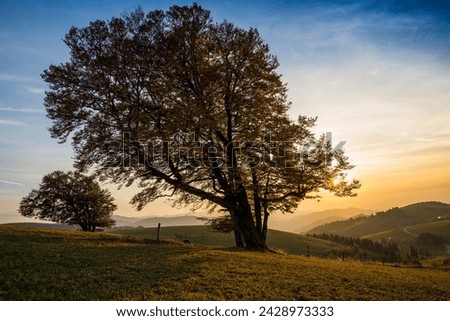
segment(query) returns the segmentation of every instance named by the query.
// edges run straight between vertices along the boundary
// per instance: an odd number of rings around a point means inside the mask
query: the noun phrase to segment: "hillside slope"
[[[450,244],[450,220],[443,221],[428,222],[394,229],[367,235],[364,237],[376,241],[390,240],[395,243],[403,253],[409,252],[411,245],[427,251],[433,256],[437,256],[441,255],[450,254],[444,244],[433,246],[426,246],[417,242],[417,236],[423,233],[431,233],[442,238],[442,239],[446,244]]]
[[[450,300],[449,272],[425,269],[397,268],[377,265],[321,259],[301,256],[251,252],[232,249],[186,245],[169,242],[156,243],[148,240],[105,233],[88,233],[58,230],[9,227],[0,227],[0,300]]]
[[[390,230],[367,235],[365,237],[370,239],[379,241],[385,239],[390,239],[397,243],[414,243],[419,235],[426,232],[431,233],[440,237],[448,244],[450,244],[450,220],[443,221],[439,221],[429,222],[414,225],[402,228],[398,228]]]
[[[275,214],[271,216],[270,225],[272,229],[291,232],[294,233],[303,233],[317,226],[331,222],[350,218],[359,215],[371,214],[373,211],[351,207],[344,209],[333,209],[310,213],[308,214]]]
[[[332,250],[341,251],[346,247],[329,241],[287,232],[273,230],[269,230],[267,242],[269,246],[274,249],[283,251],[287,253],[294,254],[307,255],[307,245],[311,255],[321,257],[329,255]],[[208,226],[170,226],[166,227],[162,226],[160,235],[161,239],[172,239],[181,242],[188,240],[195,244],[211,246],[235,247],[234,237],[231,233],[227,234],[212,231]],[[114,233],[129,236],[156,239],[156,228],[139,228],[137,229],[125,229],[112,231]]]
[[[361,237],[385,231],[407,226],[433,221],[450,219],[450,204],[435,202],[426,202],[409,205],[401,208],[394,208],[368,216],[361,217],[340,221],[330,223],[319,226],[308,231],[308,234],[319,234],[323,233],[357,237]]]

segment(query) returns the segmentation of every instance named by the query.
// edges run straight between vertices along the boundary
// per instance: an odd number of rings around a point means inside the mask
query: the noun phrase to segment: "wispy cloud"
[[[24,184],[17,182],[4,180],[0,179],[0,183],[11,185],[20,186],[24,186]]]
[[[44,114],[45,112],[44,110],[31,108],[18,108],[4,107],[0,107],[0,111],[7,112],[26,113],[39,113]]]
[[[29,77],[26,77],[18,75],[4,73],[0,73],[0,81],[22,82],[30,81],[35,80]]]
[[[25,124],[25,123],[18,121],[12,120],[0,119],[0,125],[13,126],[20,126]]]
[[[43,94],[45,93],[45,89],[38,87],[32,87],[26,86],[25,88],[29,93],[36,94]]]

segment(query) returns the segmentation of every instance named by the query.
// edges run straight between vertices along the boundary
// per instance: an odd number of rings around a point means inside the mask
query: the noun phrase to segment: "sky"
[[[361,180],[362,186],[356,198],[338,198],[323,192],[320,202],[310,200],[299,203],[297,213],[354,207],[376,211],[423,201],[440,201],[450,203],[450,3],[443,1],[396,0],[358,1],[344,0],[308,1],[196,1],[210,11],[215,21],[227,20],[242,28],[256,27],[280,63],[279,71],[287,85],[292,108],[289,113],[295,119],[299,114],[318,117],[315,130],[318,134],[330,132],[335,146],[343,140],[345,149],[355,167],[348,175]],[[52,126],[43,106],[46,85],[39,75],[51,65],[66,62],[70,56],[62,40],[71,26],[83,27],[95,19],[109,19],[140,7],[145,11],[168,8],[172,5],[191,5],[189,1],[38,1],[2,0],[0,14],[0,223],[25,220],[17,212],[21,198],[38,186],[43,176],[55,170],[72,170],[73,155],[70,143],[62,144],[51,138],[47,128]],[[171,215],[188,213],[189,209],[173,209],[168,201],[157,201],[137,213],[128,203],[134,191],[109,186],[119,206],[116,215]]]

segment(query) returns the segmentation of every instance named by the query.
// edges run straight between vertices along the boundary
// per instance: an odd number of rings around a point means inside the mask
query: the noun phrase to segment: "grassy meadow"
[[[310,254],[314,256],[323,257],[328,255],[332,249],[338,251],[347,249],[346,246],[328,241],[298,234],[273,230],[269,230],[267,243],[271,248],[281,252],[303,255],[307,255],[307,246],[309,246]],[[209,246],[215,246],[234,247],[234,237],[232,233],[226,234],[213,231],[207,226],[177,226],[161,227],[160,239],[169,239],[181,242],[188,240],[193,243]],[[157,228],[132,228],[130,229],[118,229],[111,232],[127,236],[156,239]]]
[[[450,271],[424,268],[420,269],[386,266],[365,263],[331,260],[278,253],[256,253],[229,248],[187,244],[171,241],[156,242],[147,238],[106,233],[91,233],[61,230],[0,226],[0,300],[7,300],[450,300]]]

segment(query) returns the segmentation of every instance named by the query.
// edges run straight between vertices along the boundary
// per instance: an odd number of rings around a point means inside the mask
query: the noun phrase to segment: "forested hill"
[[[307,232],[310,234],[319,234],[323,233],[347,236],[362,237],[371,234],[400,227],[418,224],[429,221],[446,220],[450,220],[450,204],[438,202],[423,202],[409,205],[401,208],[395,207],[383,212],[378,212],[371,215],[352,218],[346,220],[333,222],[316,227]]]

